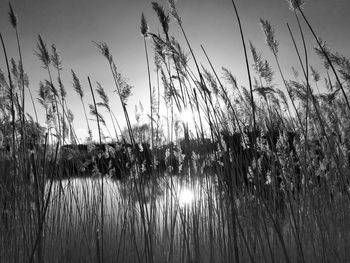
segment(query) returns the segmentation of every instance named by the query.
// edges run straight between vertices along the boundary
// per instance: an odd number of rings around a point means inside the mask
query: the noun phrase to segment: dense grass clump
[[[303,50],[299,49],[289,24],[288,31],[302,72],[300,77],[293,67],[294,79],[286,79],[288,75],[282,67],[278,40],[272,24],[268,20],[260,19],[262,34],[274,58],[273,63],[265,59],[251,41],[248,48],[236,3],[232,0],[233,12],[238,21],[250,88],[240,87],[231,71],[222,67],[222,78],[214,67],[205,48],[200,46],[211,69],[202,67],[195,54],[174,0],[169,0],[169,10],[154,1],[152,5],[163,33],[153,33],[148,26],[146,17],[142,13],[140,29],[145,50],[150,106],[148,118],[142,124],[141,117],[144,110],[141,104],[136,111],[136,126],[131,123],[127,105],[132,88],[121,74],[106,42],[93,42],[109,66],[117,97],[122,107],[122,114],[115,114],[105,89],[97,82],[96,87],[87,76],[93,100],[88,106],[93,119],[89,119],[86,107],[85,88],[75,70],[71,70],[73,87],[82,103],[89,136],[85,142],[79,142],[74,129],[74,116],[67,104],[65,86],[61,78],[64,63],[55,45],[49,49],[40,34],[35,52],[47,74],[47,78],[39,83],[37,105],[31,95],[31,102],[35,110],[35,119],[26,112],[25,88],[31,90],[22,59],[19,31],[19,22],[11,5],[9,13],[10,23],[16,32],[19,60],[9,59],[2,35],[0,35],[6,66],[4,73],[0,68],[0,223],[0,262],[347,262],[350,256],[350,190],[350,106],[348,100],[350,85],[350,60],[329,47],[317,36],[303,9],[303,1],[290,0],[289,4],[297,22]],[[171,34],[170,17],[175,19],[185,40],[184,47]],[[321,74],[308,63],[314,54],[320,57],[324,69]],[[150,45],[154,56],[157,87],[152,87]],[[305,35],[310,33],[317,44],[312,53],[306,48]],[[46,118],[44,127],[38,123],[36,106],[41,106]],[[91,121],[96,121],[99,136],[98,142],[94,142]],[[115,134],[110,133],[103,112],[107,112]],[[161,105],[165,105],[167,118],[163,120],[160,115]],[[125,118],[126,128],[120,127],[117,115]],[[274,67],[283,82],[278,83],[275,78]]]

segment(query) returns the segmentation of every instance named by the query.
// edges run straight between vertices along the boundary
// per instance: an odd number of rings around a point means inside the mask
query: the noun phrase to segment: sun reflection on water
[[[179,205],[182,206],[190,205],[194,200],[194,194],[193,190],[187,187],[184,187],[180,189],[178,196]]]

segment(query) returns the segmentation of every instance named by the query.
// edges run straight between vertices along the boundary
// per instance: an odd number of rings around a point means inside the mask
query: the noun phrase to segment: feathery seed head
[[[45,96],[46,87],[44,85],[42,81],[40,81],[39,86],[39,96],[40,98],[44,98]]]
[[[299,72],[292,66],[291,68],[295,79],[298,79],[299,75]]]
[[[109,48],[106,42],[94,42],[93,40],[93,42],[102,55],[110,62],[112,61],[112,56],[110,52]]]
[[[250,47],[251,52],[253,57],[254,63],[256,63],[260,60],[261,56],[261,54],[258,54],[257,50],[256,49],[252,43],[253,42],[249,41]]]
[[[259,85],[252,91],[256,92],[266,100],[267,99],[267,95],[268,95],[272,94],[276,92],[273,88],[268,86],[266,87],[260,87]],[[256,78],[255,80],[257,81]]]
[[[44,68],[48,68],[51,62],[51,59],[45,43],[43,41],[41,35],[38,35],[38,38],[37,49],[35,52],[36,55],[42,63]]]
[[[314,81],[317,82],[320,80],[320,76],[319,72],[318,72],[311,66],[310,65],[311,70],[311,74]]]
[[[77,76],[73,70],[71,70],[73,79],[73,87],[80,97],[83,98],[83,92],[79,78]]]
[[[170,12],[171,14],[175,19],[178,23],[180,26],[182,23],[181,17],[178,14],[175,4],[175,0],[168,0],[168,1],[170,8]]]
[[[96,90],[103,102],[107,107],[109,104],[109,99],[104,89],[100,83],[98,81],[97,84],[97,88]]]
[[[60,89],[60,94],[63,99],[66,97],[66,91],[64,86],[61,80],[61,78],[58,78],[58,81]]]
[[[145,37],[147,36],[148,30],[148,25],[145,17],[143,13],[142,12],[141,19],[141,27],[140,25],[141,34]]]
[[[57,96],[58,95],[57,91],[55,87],[50,81],[46,80],[45,79],[45,84],[49,91],[51,91],[54,96]]]
[[[13,9],[11,3],[9,3],[9,9],[10,9],[8,13],[10,22],[13,27],[16,28],[17,26],[17,22],[18,22],[16,14],[15,14]]]
[[[56,44],[52,44],[51,48],[52,50],[51,60],[54,66],[57,70],[62,70],[63,68],[62,63],[62,59],[55,45]]]
[[[251,100],[251,95],[247,88],[246,88],[243,86],[241,86],[243,97],[243,98],[246,102],[250,102]]]
[[[251,41],[249,41],[251,53],[252,53],[253,60],[254,62],[253,67],[256,72],[259,73],[263,67],[263,64],[261,55],[254,46]]]
[[[296,98],[297,99],[304,103],[304,106],[307,102],[308,97],[307,92],[307,88],[305,83],[300,83],[296,81],[291,81],[288,83],[291,94],[292,99]],[[310,88],[311,92],[312,92],[311,86]]]
[[[119,95],[121,99],[125,106],[128,99],[132,94],[131,92],[132,88],[132,86],[127,83],[126,79],[122,77],[120,73],[117,74],[117,79],[120,89],[119,91]]]
[[[163,31],[166,36],[168,35],[169,27],[169,15],[165,13],[165,11],[163,7],[161,6],[156,2],[152,2],[152,6],[154,10],[157,14],[159,20],[162,26]]]
[[[74,119],[74,115],[70,109],[68,109],[67,112],[68,117],[68,121],[72,123]]]
[[[326,55],[332,59],[330,60],[334,59],[334,55],[331,54],[331,51],[329,47],[323,39],[319,38],[320,47],[315,47],[314,49],[317,55],[321,57],[323,59],[324,67],[327,69],[331,68],[330,67],[330,65],[327,59],[326,58],[325,54],[328,54]]]
[[[207,69],[203,67],[203,65],[202,64],[202,69],[204,73],[204,77],[208,83],[210,85],[208,85],[211,89],[211,91],[216,95],[214,96],[218,96],[219,92],[219,88],[217,82],[215,78]]]
[[[227,68],[223,67],[222,66],[223,76],[224,74],[224,79],[227,81],[231,84],[232,84],[235,89],[238,89],[237,81],[235,77],[233,75]]]
[[[261,75],[263,79],[264,78],[268,84],[272,84],[271,83],[273,79],[273,74],[274,74],[271,67],[266,59],[265,61],[264,59],[262,73]]]
[[[171,52],[176,56],[177,62],[179,65],[180,66],[185,67],[183,68],[187,67],[188,61],[188,56],[181,47],[181,46],[177,40],[173,37],[171,39],[171,43],[173,47],[171,48],[175,51]]]
[[[17,65],[14,59],[12,57],[10,61],[11,65],[11,72],[15,79],[18,79],[19,77],[19,73]]]
[[[46,108],[48,108],[48,104],[49,104],[51,99],[50,88],[45,84],[41,81],[40,80],[39,86],[39,90],[38,94],[39,96],[38,100],[40,104]]]
[[[278,89],[276,91],[277,93],[280,97],[285,105],[288,106],[288,103],[287,98],[285,94],[282,90]]]
[[[297,11],[302,10],[305,3],[303,0],[287,0],[288,4],[289,4],[290,10],[295,11]]]
[[[154,55],[154,61],[156,68],[156,70],[160,70],[161,69],[161,65],[162,59],[158,53],[159,52],[155,52]]]
[[[167,78],[163,69],[161,69],[161,77],[162,83],[164,87],[164,98],[167,105],[170,102],[172,94],[172,89],[170,84],[167,79]]]
[[[0,69],[0,87],[5,86],[7,86],[7,84],[4,72]]]
[[[266,42],[273,53],[275,55],[277,55],[278,51],[279,44],[277,40],[275,38],[275,32],[272,26],[268,20],[266,20],[260,19],[260,24],[264,33],[266,38]]]
[[[165,62],[166,54],[166,50],[167,46],[164,40],[161,39],[161,37],[151,33],[149,34],[152,36],[153,44],[153,48],[157,57],[158,61],[156,62]]]
[[[22,62],[20,61],[22,60],[18,61],[18,70],[20,74],[20,76],[24,75],[24,71]]]
[[[24,84],[27,88],[29,85],[29,78],[28,74],[24,72],[23,75],[24,80]]]
[[[105,121],[102,115],[100,114],[99,113],[95,107],[94,105],[90,104],[89,105],[90,114],[97,118],[99,122],[100,122],[104,125],[105,125]]]

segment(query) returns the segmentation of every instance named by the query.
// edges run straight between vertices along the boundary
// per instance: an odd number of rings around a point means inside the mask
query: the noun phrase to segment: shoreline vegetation
[[[350,107],[348,99],[350,92],[350,60],[326,45],[313,29],[302,0],[287,0],[298,24],[296,33],[287,24],[291,45],[300,64],[301,74],[293,67],[294,79],[288,80],[279,51],[279,42],[271,23],[264,19],[259,20],[263,35],[275,61],[267,61],[257,47],[245,37],[238,4],[232,0],[233,23],[239,27],[249,83],[248,88],[239,86],[235,77],[227,68],[215,69],[204,46],[200,47],[210,68],[205,68],[197,58],[191,43],[191,38],[173,0],[169,0],[167,9],[157,2],[151,2],[162,31],[156,34],[149,29],[146,17],[141,13],[140,30],[145,51],[150,107],[146,122],[140,121],[143,110],[141,105],[135,115],[138,124],[132,125],[126,104],[133,88],[121,74],[108,45],[97,40],[94,45],[109,67],[122,113],[115,113],[105,89],[99,82],[93,83],[88,75],[89,90],[82,86],[80,76],[72,69],[72,85],[80,100],[88,133],[86,142],[79,141],[74,129],[74,115],[67,102],[66,83],[62,82],[63,61],[55,44],[48,47],[39,34],[35,53],[48,76],[40,82],[38,92],[29,82],[21,52],[20,24],[13,8],[9,3],[9,21],[16,34],[18,53],[11,59],[0,31],[1,47],[6,67],[0,71],[0,262],[272,262],[347,262],[350,257]],[[172,18],[180,29],[185,43],[178,42],[169,32]],[[317,54],[324,68],[318,73],[310,63],[310,56]],[[45,111],[46,124],[39,124],[37,110]],[[91,138],[95,122],[98,129],[98,143]],[[165,105],[167,118],[160,118],[160,105]],[[34,117],[27,112],[29,102],[34,107]],[[90,91],[94,100],[88,103],[85,93]],[[315,43],[306,43],[305,35],[311,35]],[[151,73],[155,67],[156,83],[152,83]],[[125,119],[126,127],[120,127],[120,117]],[[296,34],[300,35],[301,43],[296,43]],[[112,123],[113,130],[108,129],[107,120]],[[23,95],[29,90],[30,101]]]

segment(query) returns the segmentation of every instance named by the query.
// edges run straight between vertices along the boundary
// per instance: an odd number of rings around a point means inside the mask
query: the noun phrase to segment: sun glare
[[[188,188],[182,188],[179,193],[179,202],[180,206],[183,206],[188,205],[192,203],[194,199],[194,194],[192,190]]]
[[[186,109],[185,109],[181,112],[180,117],[180,118],[183,122],[188,123],[193,121],[193,115],[191,111],[192,110]]]

